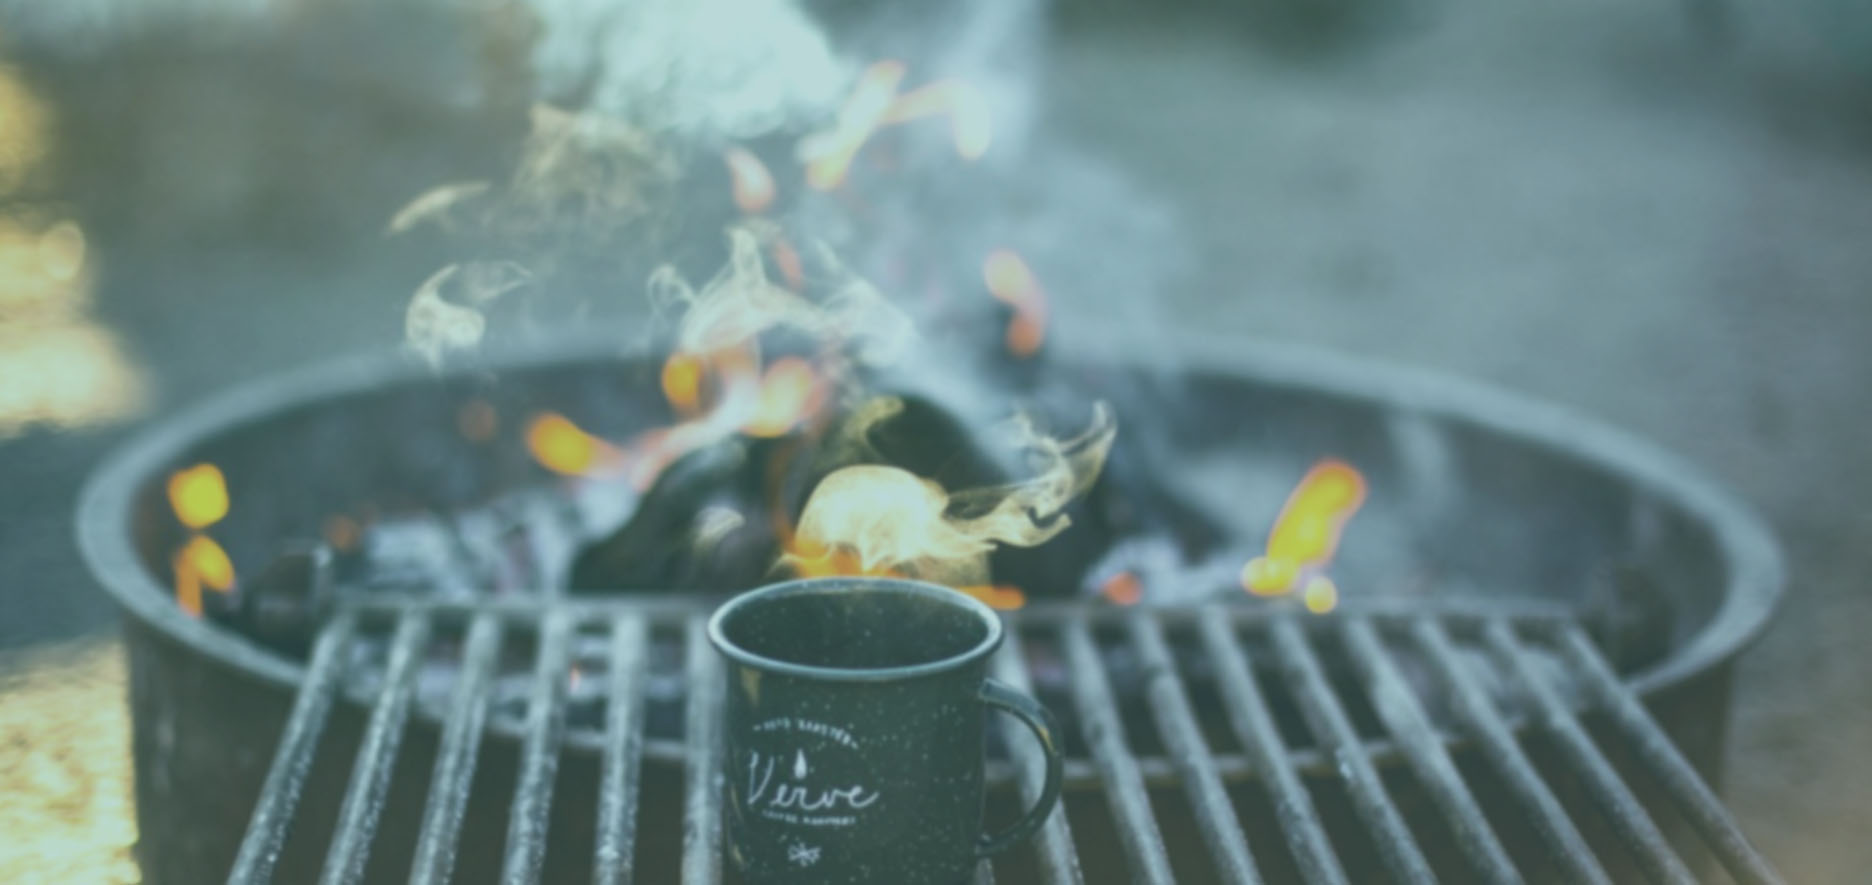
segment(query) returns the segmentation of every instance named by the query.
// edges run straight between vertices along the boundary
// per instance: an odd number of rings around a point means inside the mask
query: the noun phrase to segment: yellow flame
[[[758,397],[752,416],[742,425],[743,432],[756,437],[777,437],[789,432],[813,412],[819,384],[817,375],[808,361],[795,357],[784,357],[770,365],[760,381]]]
[[[175,472],[169,477],[167,489],[173,511],[182,524],[193,529],[204,529],[225,517],[229,509],[229,497],[225,480],[221,470],[213,463],[202,463]]]
[[[698,356],[687,353],[671,354],[664,364],[661,375],[661,385],[667,399],[679,413],[692,414],[699,408],[704,367],[703,360]]]
[[[1258,556],[1251,559],[1245,564],[1241,574],[1241,585],[1251,593],[1258,596],[1277,596],[1288,592],[1298,578],[1299,568],[1294,562],[1264,556]]]
[[[1047,303],[1045,293],[1027,264],[1014,251],[1002,249],[991,252],[984,262],[983,277],[991,295],[1015,309],[1006,331],[1006,346],[1010,353],[1022,357],[1032,356],[1043,344],[1046,329]]]
[[[196,534],[175,554],[172,564],[174,574],[176,598],[179,607],[192,616],[200,616],[202,612],[203,587],[224,593],[231,591],[235,584],[234,567],[226,552],[217,542],[205,535]]]
[[[230,558],[223,548],[211,538],[205,535],[195,535],[184,548],[183,557],[190,563],[196,574],[207,588],[222,592],[231,591],[235,584],[235,572]]]
[[[776,185],[770,172],[757,156],[743,147],[731,147],[723,155],[731,177],[733,198],[736,205],[745,214],[760,214],[771,205],[776,195]]]
[[[1100,403],[1087,430],[1070,440],[1055,439],[1038,433],[1023,415],[1002,430],[1040,466],[1035,477],[1012,485],[947,492],[937,483],[895,466],[863,462],[831,471],[812,489],[782,563],[800,574],[894,574],[961,587],[989,585],[988,556],[997,543],[1032,547],[1053,538],[1072,524],[1062,510],[1097,479],[1117,429],[1108,409]],[[894,416],[903,408],[900,400],[884,398],[853,416],[846,445],[860,446],[869,426]]]
[[[536,416],[526,430],[525,439],[528,450],[540,465],[556,473],[568,476],[589,476],[620,467],[624,454],[611,444],[586,432],[564,416],[554,412],[545,412]]]
[[[1302,597],[1305,607],[1314,614],[1324,614],[1333,610],[1337,606],[1338,594],[1336,584],[1328,577],[1321,575],[1310,579],[1303,590]]]
[[[1317,462],[1300,481],[1283,506],[1268,539],[1265,555],[1251,559],[1242,569],[1241,584],[1252,594],[1267,596],[1289,593],[1302,576],[1326,567],[1338,549],[1345,525],[1364,503],[1367,490],[1363,476],[1348,463],[1330,458]],[[1331,594],[1327,609],[1336,603],[1336,589],[1326,582]]]

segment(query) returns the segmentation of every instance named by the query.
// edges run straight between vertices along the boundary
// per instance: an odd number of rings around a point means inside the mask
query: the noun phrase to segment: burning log
[[[256,641],[287,655],[304,656],[324,619],[329,615],[336,598],[332,550],[323,543],[293,542],[250,579],[244,580],[230,593],[214,593],[205,600],[204,612],[213,619],[236,627]]]
[[[643,495],[634,513],[621,527],[577,553],[570,572],[569,587],[573,592],[715,590],[751,587],[763,580],[779,556],[779,541],[769,521],[759,517],[766,488],[765,467],[783,441],[734,437],[701,447],[673,461]]]

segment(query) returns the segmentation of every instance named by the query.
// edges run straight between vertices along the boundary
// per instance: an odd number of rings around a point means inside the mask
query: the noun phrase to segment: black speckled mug
[[[1002,640],[1002,622],[985,604],[951,589],[912,581],[866,578],[822,578],[773,585],[743,594],[722,606],[709,622],[709,637],[730,663],[725,729],[728,847],[731,862],[750,883],[954,885],[968,881],[979,860],[1029,837],[1050,812],[1058,799],[1062,766],[1052,716],[1037,702],[986,676],[988,660]],[[984,713],[989,706],[1014,714],[1034,731],[1049,764],[1040,801],[1002,834],[982,836],[984,789]]]

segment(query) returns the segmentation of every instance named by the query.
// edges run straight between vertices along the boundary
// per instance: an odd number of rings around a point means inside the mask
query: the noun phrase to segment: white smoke
[[[531,0],[542,30],[533,55],[540,94],[550,101],[584,96],[579,106],[615,116],[650,131],[710,142],[754,137],[786,126],[816,120],[844,94],[852,66],[836,57],[820,28],[790,0]]]

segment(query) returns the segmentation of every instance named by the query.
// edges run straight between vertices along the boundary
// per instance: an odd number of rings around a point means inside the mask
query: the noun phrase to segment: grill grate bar
[[[441,885],[449,880],[453,869],[460,825],[476,766],[489,701],[487,687],[501,648],[502,621],[490,612],[476,615],[469,628],[431,779],[430,791],[416,848],[411,879],[412,885]]]
[[[566,687],[574,622],[566,612],[550,611],[542,617],[534,678],[530,693],[518,779],[512,800],[502,878],[503,885],[528,885],[539,881],[543,864],[552,794],[566,712]]]
[[[643,741],[644,680],[648,631],[642,615],[630,612],[614,619],[611,626],[610,665],[606,719],[606,738],[601,778],[594,862],[594,885],[628,885],[632,878],[639,779]]]
[[[1217,667],[1222,698],[1230,722],[1270,792],[1284,836],[1301,875],[1308,885],[1349,885],[1335,853],[1309,793],[1294,765],[1271,715],[1245,655],[1239,647],[1227,617],[1203,617],[1198,628],[1205,651]]]
[[[721,661],[708,641],[706,615],[695,615],[686,624],[687,653],[686,668],[689,695],[686,716],[685,741],[687,745],[685,817],[683,841],[682,885],[715,885],[721,881],[722,803],[722,776],[720,712],[724,704],[725,676]]]
[[[1580,673],[1598,705],[1632,745],[1649,770],[1654,773],[1727,870],[1743,885],[1777,885],[1782,881],[1740,829],[1736,821],[1642,705],[1621,683],[1586,634],[1574,624],[1560,628],[1561,648]]]
[[[1174,876],[1142,776],[1127,743],[1103,666],[1084,618],[1068,621],[1061,632],[1068,666],[1075,677],[1071,679],[1073,700],[1085,735],[1106,786],[1106,797],[1118,826],[1121,844],[1131,862],[1134,881],[1154,885],[1174,885]]]
[[[1589,794],[1609,818],[1615,832],[1626,843],[1652,881],[1674,885],[1695,885],[1695,878],[1676,855],[1651,818],[1551,685],[1538,673],[1508,621],[1491,620],[1484,629],[1484,638],[1491,651],[1504,663],[1536,708],[1536,721],[1553,738],[1569,765],[1578,773]]]
[[[1376,839],[1380,855],[1393,874],[1409,882],[1436,882],[1436,878],[1391,798],[1349,719],[1335,695],[1300,626],[1290,617],[1272,619],[1269,628],[1275,651],[1305,717],[1318,741],[1327,748],[1360,816]]]
[[[1455,838],[1448,860],[1478,882],[1517,883],[1536,861],[1506,851],[1497,819],[1484,813],[1449,736],[1429,710],[1444,707],[1487,765],[1486,781],[1505,789],[1552,858],[1539,873],[1596,885],[1612,881],[1549,782],[1575,779],[1631,857],[1656,882],[1691,882],[1690,872],[1636,795],[1646,780],[1678,807],[1742,885],[1780,882],[1576,622],[1502,612],[1399,611],[1352,606],[1322,619],[1275,607],[1244,613],[1213,606],[1172,611],[1080,609],[1014,613],[992,665],[995,677],[1030,695],[1039,681],[1067,693],[1089,756],[1074,763],[1098,778],[1122,859],[1093,873],[1157,885],[1195,874],[1172,866],[1153,800],[1183,794],[1162,808],[1200,837],[1217,881],[1255,882],[1261,874],[1235,799],[1242,780],[1258,780],[1268,792],[1294,871],[1310,885],[1346,885],[1345,867],[1310,792],[1320,759],[1336,774],[1379,863],[1401,882],[1434,882],[1434,872],[1379,768],[1394,753],[1412,772],[1411,783]],[[725,874],[721,710],[728,683],[707,635],[704,601],[580,604],[564,598],[482,606],[344,607],[320,634],[229,881],[260,885],[305,847],[292,841],[287,862],[280,859],[333,706],[363,647],[389,650],[373,694],[319,882],[350,885],[363,879],[412,708],[431,644],[460,645],[411,872],[412,885],[450,881],[478,759],[498,688],[525,689],[521,747],[499,880],[508,885],[538,882],[546,869],[556,779],[574,705],[569,680],[575,645],[604,653],[604,689],[576,709],[601,717],[592,872],[595,885],[627,885],[637,876],[649,719],[683,697],[684,812],[680,853],[682,885],[720,885]],[[1027,849],[1043,885],[1083,885],[1086,874],[1064,808],[1050,814]],[[1016,720],[993,716],[1008,750],[1017,793],[1032,802],[1046,766],[1037,745]],[[1588,711],[1603,711],[1618,742],[1634,745],[1632,780],[1627,782],[1583,724]],[[1274,716],[1273,702],[1292,702],[1315,747],[1288,747]],[[1522,747],[1520,715],[1558,747],[1557,759],[1537,769]],[[1206,729],[1211,711],[1226,719],[1243,750],[1218,757]],[[531,658],[506,671],[500,651],[510,628],[521,632]],[[1353,722],[1368,702],[1385,735],[1365,734]],[[1154,761],[1138,758],[1132,738],[1163,747]],[[1179,659],[1183,629],[1197,634],[1190,664]],[[992,884],[996,871],[983,862],[971,881]],[[1216,712],[1196,704],[1212,688],[1221,698]],[[1284,686],[1270,697],[1260,680],[1272,677]],[[1427,668],[1428,681],[1413,679],[1412,664]]]
[[[1064,806],[1062,802],[1036,832],[1035,840],[1043,881],[1049,885],[1082,885],[1084,879]],[[1023,807],[1037,801],[1044,783],[1046,762],[1043,754],[1023,725],[1007,716],[996,717],[1009,754],[1019,773],[1018,780]],[[1028,675],[1023,645],[1018,629],[1006,629],[1004,633],[1004,641],[993,662],[993,676],[1023,694],[1033,696],[1033,687]]]
[[[356,757],[352,773],[325,863],[321,885],[350,885],[361,882],[408,716],[415,672],[430,637],[430,621],[425,613],[412,612],[400,619],[392,644],[385,680]]]
[[[1483,881],[1505,885],[1524,881],[1460,774],[1412,688],[1407,683],[1371,622],[1355,615],[1342,621],[1342,637],[1367,689],[1374,709],[1398,742],[1408,764],[1455,832],[1460,850]]]
[[[269,882],[295,811],[344,670],[342,655],[356,629],[356,617],[349,613],[340,613],[318,638],[302,683],[230,874],[230,883],[245,885]]]
[[[1229,795],[1217,771],[1212,752],[1204,739],[1165,639],[1162,626],[1154,616],[1142,615],[1129,620],[1130,634],[1145,671],[1147,699],[1194,811],[1199,831],[1214,856],[1218,873],[1228,882],[1256,883],[1260,881],[1245,835]]]
[[[1482,753],[1531,817],[1537,832],[1550,851],[1550,861],[1566,873],[1569,880],[1594,885],[1611,885],[1611,880],[1562,805],[1538,773],[1486,693],[1459,660],[1450,639],[1440,623],[1428,617],[1411,623],[1412,638],[1450,691],[1457,720],[1479,741]]]

